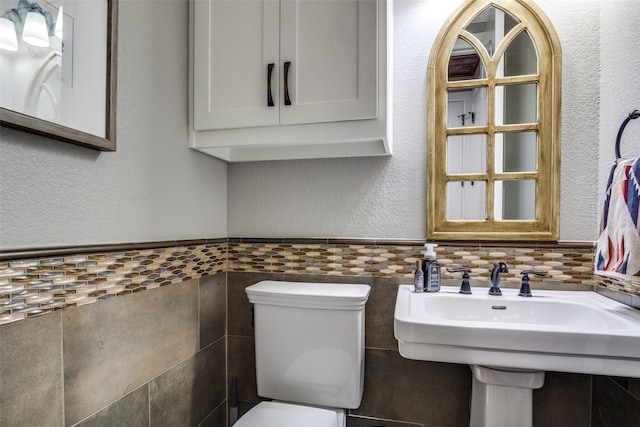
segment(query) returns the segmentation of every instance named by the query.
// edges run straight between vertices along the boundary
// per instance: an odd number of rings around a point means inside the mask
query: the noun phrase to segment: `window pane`
[[[526,84],[506,85],[502,85],[496,86],[495,103],[495,125],[533,123],[537,123],[537,107],[538,103],[537,88],[537,83],[524,83]]]
[[[500,63],[503,68],[503,76],[511,76],[537,74],[538,68],[537,57],[536,50],[530,37],[527,31],[522,31],[509,45],[506,50]]]
[[[447,183],[447,192],[446,197],[447,209],[446,214],[447,220],[486,220],[486,181],[458,181]]]
[[[495,190],[495,198],[494,215],[496,220],[535,220],[536,194],[536,180],[506,180],[504,181],[496,181],[494,186]]]
[[[473,21],[466,26],[465,30],[473,34],[485,47],[490,57],[492,57],[496,47],[504,37],[518,22],[515,18],[500,9],[490,6],[474,18]]]
[[[531,130],[530,132],[496,133],[495,138],[495,163],[497,172],[533,172],[537,171],[537,132]]]
[[[447,140],[447,149],[446,153],[447,161],[447,174],[476,173],[486,173],[486,148],[487,134],[474,134],[472,135],[463,135],[449,136]]]
[[[478,88],[468,89],[464,89],[448,90],[448,95],[447,128],[453,128],[475,126],[483,126],[487,124],[487,87],[483,86]]]
[[[470,80],[484,78],[486,77],[486,72],[484,64],[475,48],[465,40],[459,37],[454,47],[449,60],[448,71],[448,77],[449,81],[462,80]]]

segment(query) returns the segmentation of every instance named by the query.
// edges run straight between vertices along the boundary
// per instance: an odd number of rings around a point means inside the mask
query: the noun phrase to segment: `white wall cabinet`
[[[390,67],[391,49],[391,4],[384,0],[192,0],[191,5],[191,65],[192,128],[190,147],[227,161],[240,161],[380,155],[390,155],[391,107]]]
[[[279,2],[274,0],[242,1],[212,0],[208,1],[196,0],[194,4],[195,13],[193,25],[193,51],[194,129],[199,130],[274,125],[279,123],[279,114],[277,108],[267,108],[266,93],[267,64],[278,61],[279,53]],[[271,79],[273,93],[278,94],[277,70],[273,70],[274,75]]]

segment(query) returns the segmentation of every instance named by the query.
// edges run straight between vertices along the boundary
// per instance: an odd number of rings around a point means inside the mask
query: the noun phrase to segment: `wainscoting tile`
[[[366,306],[365,319],[365,339],[366,347],[388,349],[397,351],[398,346],[394,334],[394,321],[395,301],[399,284],[408,284],[406,279],[383,278],[377,277],[373,279],[371,294]]]
[[[225,350],[226,344],[224,337],[178,365],[150,382],[150,411],[151,425],[155,427],[194,426],[199,424],[221,404],[226,398]]]
[[[348,416],[347,419],[347,427],[425,427],[425,425],[423,424],[396,422],[371,418]]]
[[[73,427],[110,427],[117,426],[138,427],[149,427],[149,385],[145,384],[102,410],[77,424]]]
[[[243,416],[257,405],[259,403],[247,402],[238,402],[238,418],[240,418]]]
[[[228,321],[228,335],[253,336],[251,304],[249,302],[245,289],[248,286],[263,280],[283,280],[283,274],[279,273],[251,273],[229,272],[227,275],[227,299]]]
[[[65,387],[64,385],[66,424],[73,424],[106,406],[178,363],[194,355],[198,348],[198,281],[192,281],[161,287],[152,292],[137,293],[107,300],[72,310],[63,313]]]
[[[61,313],[57,312],[40,317],[0,326],[0,426],[5,427],[32,426],[46,427],[51,426],[61,426],[63,421],[62,348]]]
[[[640,399],[640,378],[630,378],[630,382],[629,391],[638,399]]]
[[[253,337],[228,336],[228,389],[230,390],[231,381],[233,376],[237,376],[238,396],[238,401],[245,402],[257,403],[262,400],[257,394],[257,390],[255,368],[255,343]]]
[[[210,414],[207,417],[198,427],[227,427],[227,407],[226,400],[221,404]]]
[[[591,427],[637,427],[640,419],[640,400],[626,390],[614,381],[607,377],[593,375],[593,391],[592,414]]]
[[[553,427],[557,426],[570,427],[589,427],[591,414],[591,375],[554,372],[546,372],[544,384],[542,388],[533,391],[533,427]]]
[[[617,383],[626,390],[629,391],[630,387],[630,379],[631,378],[627,377],[609,376],[610,379]]]
[[[465,427],[469,426],[471,385],[471,372],[467,365],[461,365],[410,360],[402,358],[397,351],[387,350],[367,349],[365,357],[365,386],[362,404],[358,409],[349,411],[354,415],[362,415],[375,418],[439,426],[456,427]]]
[[[200,335],[200,349],[205,347],[216,341],[225,335],[226,327],[226,273],[220,273],[215,275],[204,277],[200,279],[199,309]]]

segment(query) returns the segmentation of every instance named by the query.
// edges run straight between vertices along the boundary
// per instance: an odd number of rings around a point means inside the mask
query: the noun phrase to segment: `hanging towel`
[[[595,267],[598,272],[613,276],[627,276],[640,277],[640,158],[634,159],[617,160],[612,167],[608,182],[604,203],[600,227],[600,234],[597,244]]]

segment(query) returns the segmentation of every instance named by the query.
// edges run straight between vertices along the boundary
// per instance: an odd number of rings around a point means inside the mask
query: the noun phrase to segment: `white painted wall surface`
[[[188,20],[186,0],[144,1],[120,0],[118,92],[118,152],[101,153],[0,127],[0,249],[233,236],[295,237],[425,238],[426,228],[426,68],[433,39],[448,16],[463,0],[395,0],[394,155],[390,158],[346,159],[235,164],[226,164],[187,149],[187,48]],[[634,0],[536,0],[555,25],[563,48],[561,240],[596,240],[600,205],[613,153],[615,135],[622,119],[632,108],[640,108],[640,86],[636,77],[640,66],[640,51],[637,47],[639,12]],[[631,122],[623,140],[623,152],[640,156],[640,123]],[[158,31],[157,24],[171,22]]]
[[[426,72],[431,47],[439,29],[462,0],[394,0],[394,155],[389,159],[324,160],[234,164],[229,165],[229,235],[234,236],[261,236],[270,237],[291,236],[312,237],[425,238],[426,232]],[[612,8],[630,8],[615,2],[600,0],[536,0],[538,4],[552,21],[560,38],[563,54],[561,226],[560,237],[564,240],[595,240],[597,232],[598,161],[599,148],[600,46],[599,32],[600,2]],[[618,81],[603,82],[603,90],[632,78],[617,76]],[[637,29],[630,28],[630,32],[637,35]]]
[[[600,207],[604,198],[605,189],[611,167],[615,158],[614,149],[616,137],[621,124],[631,110],[640,110],[640,10],[637,0],[617,0],[616,2],[601,2],[601,14],[602,30],[600,35],[601,53],[601,72],[600,83],[601,87],[600,118],[600,167],[598,205]],[[624,131],[621,141],[621,157],[640,157],[640,118],[629,122]],[[610,7],[615,3],[616,7]]]
[[[118,95],[117,148],[116,153],[102,153],[0,127],[0,249],[169,240],[227,236],[227,168],[225,163],[188,149],[187,73],[188,69],[188,8],[186,0],[158,1],[141,1],[121,0],[119,18]]]

